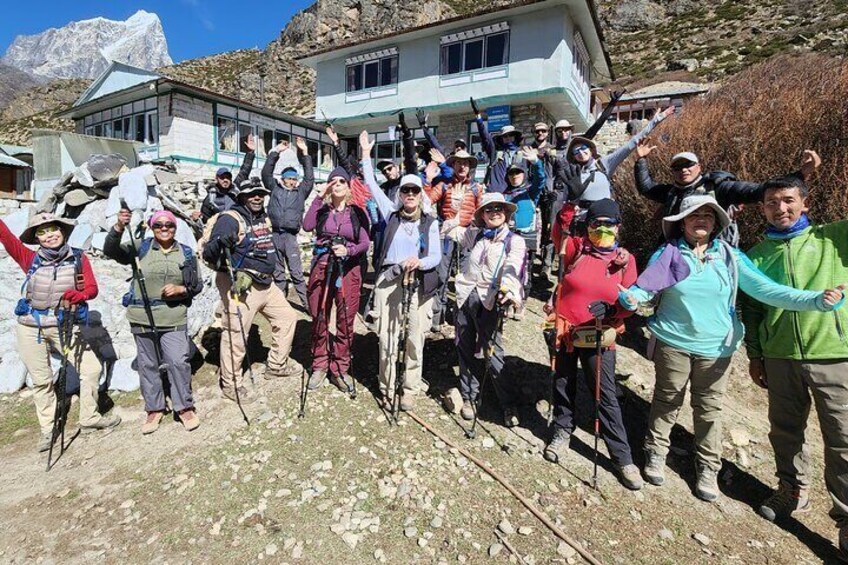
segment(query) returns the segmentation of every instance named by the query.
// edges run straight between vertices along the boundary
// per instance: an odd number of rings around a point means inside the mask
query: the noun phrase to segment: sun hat
[[[446,160],[448,166],[453,167],[454,162],[457,160],[464,160],[469,162],[469,168],[472,170],[476,169],[478,162],[477,158],[470,154],[464,150],[458,150]]]
[[[35,245],[39,244],[36,236],[36,232],[39,227],[50,224],[56,224],[60,229],[66,242],[76,224],[74,220],[58,217],[50,212],[40,212],[29,217],[27,228],[21,233],[20,240],[23,244]]]
[[[500,204],[504,207],[507,223],[518,207],[513,203],[507,201],[502,193],[491,192],[484,194],[481,203],[474,213],[474,223],[479,226],[483,225],[482,215],[485,208],[492,204]]]
[[[663,233],[666,239],[671,239],[676,236],[678,224],[686,217],[702,207],[706,206],[710,208],[715,212],[718,230],[715,233],[720,233],[731,224],[731,220],[726,211],[722,208],[711,194],[703,193],[701,194],[693,194],[685,197],[681,202],[679,212],[676,214],[664,217],[662,221],[662,225]]]

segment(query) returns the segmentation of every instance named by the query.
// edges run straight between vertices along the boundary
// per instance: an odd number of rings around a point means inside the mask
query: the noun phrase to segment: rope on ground
[[[591,565],[604,565],[580,544],[557,527],[555,523],[542,511],[528,499],[524,496],[503,477],[488,465],[465,450],[450,439],[433,428],[416,414],[410,411],[406,413],[411,419],[419,424],[426,430],[452,448],[456,450],[502,485],[508,491],[556,536],[573,548]]]

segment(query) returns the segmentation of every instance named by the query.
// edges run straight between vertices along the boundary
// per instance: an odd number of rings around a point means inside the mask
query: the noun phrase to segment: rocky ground
[[[115,395],[114,402],[125,423],[107,434],[75,437],[52,471],[44,473],[45,458],[34,453],[37,431],[28,393],[0,397],[0,456],[6,488],[0,490],[0,562],[97,562],[448,563],[459,562],[578,563],[580,558],[524,509],[507,491],[463,456],[406,417],[394,428],[375,404],[376,337],[359,326],[353,372],[359,382],[360,396],[352,401],[328,385],[309,396],[306,419],[297,419],[299,380],[265,381],[262,377],[266,323],[251,338],[259,399],[246,408],[252,423],[246,427],[235,405],[221,399],[216,390],[214,336],[207,335],[208,361],[195,376],[196,399],[203,425],[190,435],[169,418],[154,436],[140,436],[143,407],[138,393]],[[502,426],[491,388],[486,390],[480,433],[475,440],[465,440],[459,419],[443,411],[438,396],[455,383],[457,370],[453,342],[441,336],[427,341],[425,372],[431,395],[418,401],[416,413],[430,425],[489,464],[604,563],[812,563],[833,561],[835,529],[827,516],[829,503],[817,468],[813,512],[779,525],[760,519],[754,510],[774,480],[763,393],[751,384],[740,364],[735,364],[725,414],[725,463],[720,479],[723,497],[711,505],[692,496],[691,410],[684,408],[674,435],[667,485],[632,493],[619,486],[602,451],[599,491],[590,489],[592,443],[588,395],[570,453],[560,466],[542,460],[549,389],[546,352],[539,330],[541,301],[532,298],[524,320],[507,322],[508,386],[522,403],[522,426],[511,431]],[[634,339],[619,350],[619,373],[632,375],[623,381],[622,400],[632,445],[638,446],[643,435],[653,380],[653,366],[640,355],[640,344]],[[298,323],[294,357],[308,362],[309,325],[305,318]],[[818,427],[811,419],[810,436],[815,461],[822,461]]]

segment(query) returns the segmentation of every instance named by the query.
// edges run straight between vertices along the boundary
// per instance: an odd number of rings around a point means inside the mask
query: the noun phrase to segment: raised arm
[[[311,157],[308,153],[308,148],[303,138],[297,136],[296,141],[296,145],[298,149],[297,156],[299,162],[303,170],[303,177],[298,189],[304,199],[314,187],[314,170]]]
[[[432,132],[427,124],[428,115],[423,110],[419,109],[416,113],[419,125],[422,128],[424,136],[430,147],[437,150],[442,154],[446,154],[445,150],[434,134]]]
[[[335,156],[338,164],[344,168],[348,174],[352,176],[356,174],[356,164],[351,155],[345,155],[342,150],[339,138],[334,129],[331,125],[328,125],[325,131],[332,142]]]
[[[657,113],[651,121],[637,134],[631,138],[628,142],[611,153],[601,158],[603,164],[608,175],[612,176],[617,168],[630,154],[636,148],[640,141],[648,136],[655,127],[674,112],[674,107],[671,106],[665,110]]]
[[[277,163],[282,152],[286,150],[289,146],[288,142],[282,140],[277,146],[269,151],[264,165],[261,172],[261,176],[262,182],[266,189],[273,191],[279,188],[278,184],[274,178],[274,171]]]
[[[32,263],[35,253],[24,245],[8,228],[4,221],[0,219],[0,241],[8,253],[25,273],[29,268]]]
[[[613,92],[613,93],[608,104],[607,104],[598,118],[592,125],[583,135],[585,138],[593,139],[594,137],[608,120],[615,108],[615,105],[625,92],[625,90],[621,90]]]
[[[807,291],[780,284],[769,278],[758,269],[742,251],[733,248],[739,271],[739,287],[750,297],[764,304],[777,308],[794,311],[830,311],[841,307],[845,300],[843,292],[842,299],[835,304],[827,304],[826,300],[826,293],[833,291]]]
[[[540,158],[538,150],[532,147],[526,146],[521,150],[525,158],[531,165],[530,176],[530,185],[529,194],[534,203],[538,203],[539,198],[546,187],[547,179],[544,160]]]
[[[237,189],[239,188],[241,182],[249,178],[255,158],[255,142],[252,134],[246,138],[245,145],[247,146],[248,150],[245,155],[239,172],[234,180],[234,184]]]
[[[363,157],[360,162],[364,181],[369,188],[372,196],[383,218],[388,218],[396,209],[395,205],[388,197],[383,190],[380,189],[375,177],[373,167],[371,160],[368,156],[373,145],[369,138],[367,131],[363,131],[360,135],[360,145]]]
[[[656,148],[656,146],[651,145],[648,139],[642,139],[637,145],[636,150],[638,158],[634,166],[635,184],[638,192],[643,196],[660,203],[665,203],[669,194],[670,186],[666,184],[659,184],[655,183],[650,174],[647,158]]]

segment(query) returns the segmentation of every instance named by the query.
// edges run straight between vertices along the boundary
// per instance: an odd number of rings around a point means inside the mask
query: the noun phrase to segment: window
[[[476,122],[472,121],[467,123],[468,132],[467,136],[469,152],[478,159],[478,164],[484,164],[488,163],[488,155],[484,152],[480,136],[477,130]]]
[[[261,128],[260,133],[256,142],[256,151],[259,157],[266,157],[268,153],[275,147],[274,138],[274,130]]]
[[[587,49],[580,33],[575,31],[573,53],[573,60],[572,71],[575,79],[581,82],[583,87],[588,92],[590,82],[591,78],[590,73],[590,58]]]
[[[158,145],[158,111],[156,107],[156,98],[152,97],[118,107],[107,109],[85,117],[83,123],[87,125],[84,130],[86,134],[91,135],[138,142],[148,145]]]
[[[508,63],[509,29],[506,22],[441,37],[441,75],[447,75],[504,65]]]
[[[311,158],[313,164],[319,163],[319,150],[320,144],[316,141],[310,140],[306,140],[307,149],[307,153]]]
[[[239,153],[246,153],[250,150],[247,146],[247,140],[249,136],[254,135],[254,126],[247,124],[243,123],[239,123],[238,129],[239,135]],[[254,141],[255,144],[255,138]]]
[[[353,92],[366,89],[383,87],[397,84],[398,78],[398,56],[396,47],[349,58],[346,61],[346,92]]]
[[[234,119],[218,117],[216,126],[217,126],[218,149],[222,151],[233,152],[236,150],[235,140],[236,134],[236,123]]]

